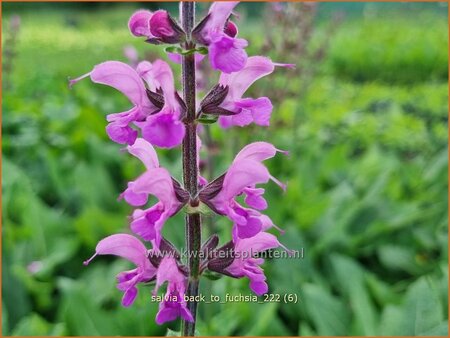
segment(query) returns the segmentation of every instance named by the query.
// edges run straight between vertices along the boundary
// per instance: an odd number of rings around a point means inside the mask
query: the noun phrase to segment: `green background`
[[[265,49],[275,61],[292,63],[316,70],[312,76],[290,76],[284,68],[257,82],[245,96],[270,96],[275,104],[270,128],[251,127],[222,130],[212,125],[214,176],[222,173],[243,144],[263,139],[291,152],[290,157],[279,156],[266,162],[272,174],[289,184],[285,194],[273,184],[267,185],[268,215],[286,232],[279,240],[290,249],[304,249],[304,259],[271,259],[264,264],[271,294],[296,294],[299,302],[199,304],[199,335],[446,335],[448,311],[447,178],[448,53],[447,4],[331,3],[319,5],[308,50],[328,39],[325,56],[320,61],[283,50]],[[143,165],[107,139],[105,114],[127,110],[131,104],[113,89],[83,81],[69,91],[66,80],[90,71],[95,64],[107,60],[126,60],[122,50],[127,44],[136,47],[141,58],[165,57],[161,48],[146,44],[129,34],[126,21],[136,8],[157,8],[157,4],[3,4],[2,183],[2,329],[3,335],[166,335],[168,329],[178,331],[178,322],[158,327],[153,321],[158,305],[150,302],[151,287],[141,286],[138,299],[130,309],[120,307],[121,292],[115,288],[115,275],[132,265],[115,257],[99,257],[87,268],[81,262],[92,255],[97,241],[110,234],[128,231],[127,218],[132,209],[116,199],[127,183],[143,171]],[[240,36],[250,41],[249,55],[261,54],[266,44],[268,25],[264,3],[238,5]],[[248,281],[224,278],[213,282],[202,278],[201,293],[223,296],[227,293],[249,295]],[[168,220],[163,233],[181,248],[184,239],[183,215]],[[212,216],[206,220],[204,235],[217,230],[223,243],[230,237],[230,221]],[[181,176],[179,149],[159,151],[160,160],[176,178]],[[270,31],[277,44],[292,34],[292,26],[283,31]],[[10,26],[12,15],[20,15],[20,29],[14,34]],[[339,24],[332,23],[335,12],[345,15]],[[160,5],[177,13],[176,4]],[[212,86],[217,75],[207,76]],[[198,12],[208,9],[202,3]]]

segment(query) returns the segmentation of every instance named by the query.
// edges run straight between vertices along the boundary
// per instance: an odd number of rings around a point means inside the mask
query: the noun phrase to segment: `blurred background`
[[[448,11],[446,3],[243,3],[237,7],[240,36],[250,41],[248,53],[268,55],[277,62],[296,63],[296,70],[277,69],[274,74],[257,82],[246,96],[268,95],[275,104],[270,128],[251,127],[222,130],[215,124],[204,130],[204,175],[210,178],[222,173],[240,148],[251,141],[265,140],[291,152],[290,158],[279,156],[266,162],[273,175],[289,184],[284,194],[274,185],[267,185],[268,215],[287,233],[279,240],[290,249],[304,250],[304,259],[271,259],[264,265],[271,293],[298,295],[298,302],[199,304],[199,335],[447,335],[448,299],[447,175],[448,107]],[[129,263],[114,257],[100,257],[86,269],[81,263],[93,253],[97,241],[110,234],[128,231],[127,218],[132,209],[116,199],[128,182],[143,171],[143,165],[107,139],[105,114],[127,110],[130,104],[118,91],[84,80],[69,91],[66,80],[90,71],[94,65],[106,60],[119,60],[133,64],[136,60],[166,58],[161,49],[129,35],[127,20],[137,8],[167,8],[177,16],[177,3],[87,3],[2,3],[2,335],[166,335],[168,329],[178,331],[177,322],[158,327],[153,320],[158,306],[150,301],[150,287],[142,286],[136,303],[130,308],[120,307],[121,292],[115,288],[115,274],[131,267]],[[223,278],[214,282],[202,278],[201,291],[204,295],[249,294],[248,281]],[[183,215],[178,215],[167,223],[163,234],[181,247],[184,240]],[[204,234],[219,232],[223,243],[229,238],[230,221],[211,217],[205,219]],[[177,178],[181,178],[179,150],[159,151],[161,161]],[[201,88],[208,90],[218,77],[207,69],[207,61],[201,68]],[[199,4],[198,14],[206,12],[208,4]]]

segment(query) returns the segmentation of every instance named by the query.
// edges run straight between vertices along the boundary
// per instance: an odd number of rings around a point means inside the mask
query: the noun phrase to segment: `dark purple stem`
[[[187,107],[186,117],[184,121],[186,128],[186,133],[182,145],[183,159],[183,176],[184,186],[191,196],[191,204],[198,203],[197,195],[198,191],[198,167],[197,163],[196,130],[197,126],[195,118],[196,112],[196,81],[195,58],[194,54],[182,56],[182,73],[183,97]],[[200,213],[186,214],[185,239],[189,270],[189,281],[186,295],[190,298],[198,295],[199,283],[199,254],[201,243],[201,222]],[[181,18],[182,26],[187,35],[186,42],[182,45],[186,50],[194,48],[195,44],[191,40],[191,32],[193,28],[195,19],[195,6],[194,2],[182,2],[181,7]],[[197,305],[197,301],[188,301],[187,306],[194,318],[194,322],[182,321],[182,336],[195,336],[195,329]]]

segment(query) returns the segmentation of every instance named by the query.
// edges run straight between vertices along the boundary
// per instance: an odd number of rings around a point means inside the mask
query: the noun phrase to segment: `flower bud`
[[[213,251],[217,246],[219,242],[219,238],[217,234],[214,234],[202,245],[201,250],[206,258],[209,259],[211,256],[213,252]]]
[[[217,84],[211,89],[205,97],[200,104],[201,110],[204,114],[219,115],[224,115],[226,116],[235,114],[236,113],[218,106],[224,102],[224,100],[227,96],[229,91],[229,86],[224,86]]]
[[[139,10],[132,15],[128,23],[129,31],[130,29],[131,34],[137,37],[143,36],[150,37],[149,21],[152,16],[152,12],[151,12],[147,10]]]
[[[150,28],[150,33],[158,40],[164,43],[174,44],[183,41],[185,38],[185,33],[181,27],[177,23],[165,10],[159,10],[154,12],[149,22]]]
[[[235,245],[234,245],[233,241],[230,241],[212,253],[212,258],[208,262],[207,266],[209,270],[217,272],[223,274],[230,275],[225,269],[231,265],[235,259],[234,250]]]

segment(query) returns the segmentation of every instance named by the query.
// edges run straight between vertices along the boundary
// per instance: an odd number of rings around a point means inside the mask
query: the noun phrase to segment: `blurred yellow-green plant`
[[[289,183],[287,193],[280,199],[275,187],[268,187],[269,216],[289,234],[279,239],[291,249],[304,249],[303,260],[279,259],[265,265],[271,293],[299,295],[299,302],[201,304],[197,331],[202,335],[447,335],[448,299],[447,173],[448,111],[448,21],[446,4],[319,4],[317,9],[311,45],[330,34],[326,54],[303,96],[301,78],[289,78],[289,95],[278,96],[270,128],[263,130],[253,127],[223,131],[212,125],[211,134],[220,151],[213,156],[215,173],[219,175],[241,146],[269,134],[275,146],[292,151],[289,159],[273,159],[268,168]],[[109,234],[127,230],[128,206],[115,200],[129,179],[141,172],[141,164],[120,153],[119,146],[108,141],[105,131],[105,115],[128,107],[126,100],[112,89],[83,82],[73,92],[67,88],[67,77],[81,75],[106,58],[126,61],[122,51],[127,44],[136,47],[141,58],[158,56],[152,47],[130,37],[125,23],[137,7],[130,4],[13,5],[3,3],[2,33],[3,67],[2,122],[2,333],[6,335],[166,335],[167,329],[178,330],[174,325],[159,327],[153,321],[158,305],[150,302],[144,286],[133,308],[120,307],[120,292],[115,289],[114,276],[128,264],[105,256],[87,270],[81,263],[91,255],[98,240]],[[238,6],[239,13],[248,16],[239,34],[251,42],[249,54],[259,54],[265,43],[264,3],[248,3]],[[249,294],[245,280],[223,279],[212,283],[202,279],[202,294]],[[261,81],[251,90],[269,96],[287,84],[284,71]],[[169,221],[164,230],[181,246],[184,234],[182,215]],[[161,159],[173,173],[181,173],[178,157],[166,150]],[[330,16],[336,10],[345,12],[344,21],[330,33]],[[301,63],[302,56],[280,52],[278,62]],[[20,15],[20,27],[16,33],[11,32],[13,15]],[[212,219],[217,229],[227,232],[230,224]],[[156,4],[146,3],[140,6],[154,8]],[[13,43],[8,34],[16,34]]]

